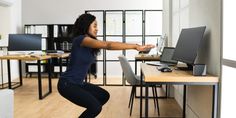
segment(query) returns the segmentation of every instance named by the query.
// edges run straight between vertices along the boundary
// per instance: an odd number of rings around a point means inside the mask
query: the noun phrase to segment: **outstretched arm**
[[[81,45],[86,47],[95,48],[103,49],[112,50],[118,50],[133,49],[140,51],[144,51],[149,50],[155,46],[151,45],[147,45],[143,46],[135,44],[121,43],[121,42],[105,41],[95,40],[89,37],[85,37],[85,39],[83,41]]]

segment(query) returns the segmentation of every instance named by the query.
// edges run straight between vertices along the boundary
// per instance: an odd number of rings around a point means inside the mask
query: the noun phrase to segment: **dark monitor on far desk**
[[[186,63],[188,66],[187,70],[188,69],[192,69],[192,65],[194,64],[195,58],[196,58],[199,47],[203,38],[204,33],[206,28],[206,26],[201,26],[203,27],[198,27],[182,29],[182,30],[179,37],[174,53],[172,59],[175,60]]]
[[[41,51],[42,49],[42,35],[40,34],[9,34],[9,42],[8,51]]]

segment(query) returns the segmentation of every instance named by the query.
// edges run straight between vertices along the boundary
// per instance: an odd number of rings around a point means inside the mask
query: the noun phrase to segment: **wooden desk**
[[[135,60],[140,61],[146,60],[153,61],[159,61],[160,60],[160,56],[158,55],[150,55],[144,54],[140,54],[135,56]]]
[[[59,58],[59,65],[60,63],[59,72],[61,76],[62,73],[62,59],[64,58],[68,58],[70,55],[70,53],[48,53],[47,55],[51,56],[53,58]],[[68,61],[67,59],[67,63],[68,65]]]
[[[144,62],[147,61],[160,61],[160,55],[153,55],[143,54],[139,54],[135,56],[135,73],[137,76],[137,62],[140,61]],[[166,92],[165,96],[159,96],[159,98],[167,98],[168,96],[168,87],[167,84],[165,88],[166,88]],[[139,96],[134,96],[137,97]]]
[[[33,61],[37,60],[38,72],[38,85],[39,99],[42,99],[48,95],[52,92],[51,77],[51,73],[49,68],[48,75],[48,88],[49,88],[48,92],[43,95],[42,93],[42,89],[41,74],[41,60],[48,60],[48,65],[50,69],[51,63],[50,65],[51,61],[51,56],[45,55],[25,55],[19,54],[15,54],[13,55],[8,55],[0,56],[0,59],[3,60],[7,60],[8,76],[8,88],[11,89],[12,89],[22,86],[23,82],[22,81],[22,74],[21,61]],[[12,87],[10,66],[10,60],[18,60],[19,62],[19,70],[20,78],[19,85],[14,87]]]
[[[153,83],[160,84],[175,84],[184,85],[183,104],[183,118],[185,118],[186,102],[186,85],[212,85],[213,87],[213,94],[212,113],[212,118],[216,118],[217,112],[217,100],[218,86],[219,78],[214,76],[209,75],[205,76],[193,76],[191,71],[173,70],[172,72],[168,73],[169,72],[164,73],[157,70],[156,67],[157,66],[151,66],[144,63],[142,63],[141,66],[141,75],[143,79],[144,82],[147,83],[145,87],[145,117],[147,118],[148,116],[148,83],[153,84]],[[140,99],[140,118],[142,114],[142,108],[141,103],[142,105],[142,99]],[[141,83],[141,89],[140,94],[142,97],[142,80]]]
[[[142,54],[138,54],[140,55],[136,55],[135,58],[135,74],[137,74],[137,62],[139,61],[143,61],[141,62],[146,61],[160,61],[160,56],[158,55],[152,55]]]

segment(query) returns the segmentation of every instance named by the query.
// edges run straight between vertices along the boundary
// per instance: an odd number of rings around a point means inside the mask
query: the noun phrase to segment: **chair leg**
[[[159,117],[160,113],[159,105],[158,98],[158,94],[156,88],[156,86],[154,90],[155,92],[155,97],[154,100],[155,98],[157,103],[156,106],[157,104],[158,115]]]
[[[136,90],[136,86],[133,86],[133,90],[132,94],[131,105],[133,105],[133,103],[135,96]]]
[[[152,86],[152,90],[153,96],[154,100],[153,98],[154,102],[154,106],[156,110],[156,97],[155,99],[156,95],[155,92],[155,88],[156,87]]]
[[[131,93],[130,94],[130,98],[128,106],[129,109],[130,107],[132,98],[134,89],[134,86],[132,86]]]
[[[134,99],[134,95],[133,94],[132,98],[130,111],[130,117],[132,114],[133,103]]]
[[[132,93],[131,100],[131,104],[130,113],[130,117],[132,115],[132,111],[134,98],[135,98],[136,86],[132,86],[132,91],[131,95]]]

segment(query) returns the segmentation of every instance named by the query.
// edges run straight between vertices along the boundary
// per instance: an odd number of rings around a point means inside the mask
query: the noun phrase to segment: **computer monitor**
[[[203,27],[198,27],[182,29],[182,30],[179,37],[174,53],[172,59],[175,60],[186,63],[189,66],[193,65],[201,42],[203,38],[204,33],[206,28],[206,26],[201,26]]]
[[[175,48],[173,47],[164,47],[162,53],[162,55],[160,57],[160,62],[165,63],[167,63],[167,65],[176,65],[178,61],[172,59],[173,53],[174,55]]]
[[[41,51],[42,49],[42,35],[40,34],[9,34],[9,42],[8,51]]]

